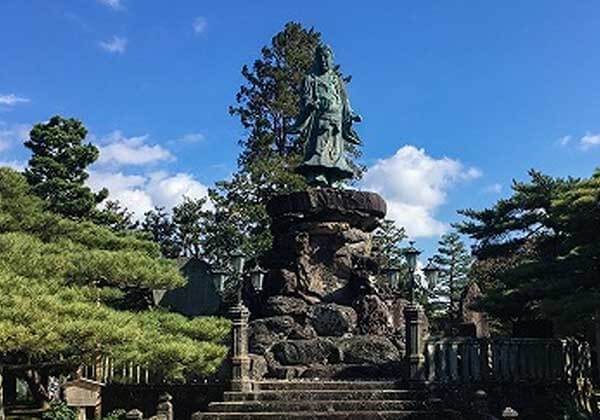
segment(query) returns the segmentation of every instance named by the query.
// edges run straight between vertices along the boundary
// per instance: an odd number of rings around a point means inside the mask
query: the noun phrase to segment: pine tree
[[[447,301],[448,315],[450,319],[456,319],[458,315],[458,305],[462,291],[467,286],[469,272],[472,261],[472,258],[459,236],[455,231],[442,235],[437,253],[433,258],[433,260],[440,270],[439,277],[439,282],[436,288],[437,292],[436,298]]]
[[[373,243],[373,256],[381,268],[401,268],[405,263],[405,259],[403,252],[402,241],[407,238],[404,228],[399,228],[393,220],[384,220],[379,228],[374,232]]]
[[[153,241],[159,245],[162,255],[167,258],[176,258],[180,256],[182,252],[181,246],[177,238],[177,227],[163,207],[157,207],[145,213],[141,226],[141,230],[149,234]]]
[[[176,239],[182,254],[189,257],[201,258],[205,233],[206,220],[208,213],[204,208],[207,202],[207,198],[191,199],[185,196],[183,202],[173,208],[172,213],[172,222],[176,228]]]
[[[130,230],[134,230],[138,228],[139,224],[138,220],[134,220],[134,213],[130,211],[117,200],[111,200],[107,199],[104,203],[103,208],[97,211],[93,217],[92,220],[99,225],[106,226],[116,231]]]
[[[50,203],[34,195],[24,176],[6,168],[0,168],[0,363],[16,372],[28,381],[34,396],[41,403],[47,402],[48,396],[40,377],[73,373],[81,364],[93,362],[99,356],[110,356],[117,366],[126,366],[132,363],[150,367],[156,381],[179,381],[193,374],[207,374],[215,371],[228,351],[222,343],[229,330],[229,321],[212,318],[188,318],[160,310],[144,308],[127,309],[126,297],[134,289],[149,294],[154,289],[170,289],[183,286],[185,282],[174,262],[161,259],[158,245],[133,234],[122,232],[118,233],[87,221],[81,222],[61,217],[47,210]]]
[[[54,116],[46,123],[36,124],[30,132],[30,138],[24,145],[32,151],[32,155],[25,173],[28,181],[33,188],[34,193],[49,203],[49,210],[74,219],[88,219],[96,212],[96,205],[107,197],[108,191],[104,189],[97,193],[93,193],[89,187],[85,186],[85,182],[89,175],[85,169],[97,159],[99,154],[98,149],[90,143],[84,143],[87,131],[81,122],[75,119],[66,119],[59,116]]]

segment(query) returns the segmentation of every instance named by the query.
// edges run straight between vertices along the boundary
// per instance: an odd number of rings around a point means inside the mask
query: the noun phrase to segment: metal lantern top
[[[236,250],[230,254],[230,259],[232,267],[235,273],[240,274],[243,272],[244,265],[246,257],[245,256],[240,250]]]
[[[433,263],[433,258],[429,258],[428,261],[427,265],[423,268],[423,272],[428,283],[431,287],[435,286],[437,283],[440,271],[439,267]]]
[[[212,269],[210,273],[212,278],[213,283],[217,292],[221,292],[223,291],[225,287],[225,283],[227,275],[226,271],[220,268],[215,268],[217,269]]]
[[[415,241],[410,241],[409,243],[410,247],[404,250],[404,254],[406,258],[408,266],[411,271],[415,271],[417,264],[417,258],[421,253],[422,252],[414,247]]]
[[[396,266],[392,266],[385,269],[385,273],[387,277],[389,284],[392,289],[396,289],[398,288],[400,283],[400,279],[401,269]]]
[[[253,287],[256,291],[261,291],[263,287],[263,285],[264,277],[267,272],[267,271],[263,269],[257,264],[250,272],[251,280]]]

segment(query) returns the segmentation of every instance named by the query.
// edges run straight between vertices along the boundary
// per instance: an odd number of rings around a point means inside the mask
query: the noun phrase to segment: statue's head
[[[319,44],[316,49],[315,53],[314,72],[321,74],[326,72],[334,67],[333,58],[333,53],[332,49],[328,46],[323,44]]]

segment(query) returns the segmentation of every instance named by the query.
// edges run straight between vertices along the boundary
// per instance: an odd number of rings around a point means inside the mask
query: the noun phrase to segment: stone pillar
[[[157,406],[157,410],[156,411],[157,417],[161,417],[165,420],[174,420],[174,414],[172,400],[172,396],[167,393],[163,393],[159,398],[159,402]]]
[[[412,303],[404,307],[406,346],[406,358],[408,379],[411,381],[420,381],[424,380],[424,367],[425,363],[424,348],[424,327],[423,310],[420,305]]]
[[[3,386],[4,374],[4,369],[0,367],[0,420],[5,420],[4,399],[4,390]]]
[[[232,322],[232,336],[231,345],[232,345],[230,362],[231,364],[231,390],[235,392],[250,392],[252,389],[249,373],[250,361],[248,354],[248,328],[249,310],[240,302],[229,309],[228,314]]]

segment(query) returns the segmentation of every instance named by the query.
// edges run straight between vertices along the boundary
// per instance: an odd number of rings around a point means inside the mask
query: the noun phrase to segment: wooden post
[[[404,309],[406,344],[406,355],[408,371],[408,379],[411,381],[422,381],[424,378],[424,366],[425,358],[424,354],[423,329],[424,322],[423,317],[423,311],[419,304],[409,304]]]
[[[248,356],[248,328],[249,310],[241,301],[230,309],[228,313],[232,323],[232,336],[231,367],[231,390],[235,392],[251,392],[252,386],[249,375],[249,370],[250,360]]]

